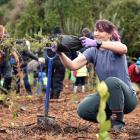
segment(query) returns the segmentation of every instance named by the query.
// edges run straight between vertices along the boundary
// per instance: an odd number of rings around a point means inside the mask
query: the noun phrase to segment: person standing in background
[[[82,90],[81,90],[84,94],[85,92],[85,82],[86,78],[88,75],[88,70],[86,65],[81,68],[77,70],[76,71],[76,80],[74,84],[74,91],[73,89],[74,93],[76,93],[79,85],[81,86]],[[80,53],[81,52],[76,52],[79,53],[78,55],[80,55]]]
[[[58,99],[60,96],[60,94],[63,88],[63,82],[65,75],[65,68],[60,60],[59,56],[58,55],[53,59],[52,70],[52,74],[51,87],[50,98],[53,99]],[[50,40],[52,40],[56,38],[60,35],[62,34],[62,29],[61,31],[60,27],[55,27],[52,31],[52,33],[50,37]],[[44,51],[44,55],[46,63],[46,68],[48,71],[48,62],[47,53],[50,57],[51,56],[55,53],[50,50],[50,51],[45,50],[47,51]]]
[[[93,37],[94,39],[93,34],[89,28],[83,28],[82,31],[82,36],[89,37],[87,38],[93,39]]]
[[[0,77],[3,78],[4,78],[3,87],[4,88],[8,90],[12,89],[11,88],[12,74],[12,66],[10,64],[9,59],[8,59],[10,55],[10,51],[11,47],[7,46],[4,46],[4,48],[0,50]],[[0,25],[0,44],[1,46],[5,38],[6,34],[6,30],[4,26],[2,25]]]
[[[128,71],[132,84],[133,89],[136,89],[134,90],[138,92],[139,90],[140,92],[140,57],[139,57],[136,62],[136,63],[130,65],[128,69]]]

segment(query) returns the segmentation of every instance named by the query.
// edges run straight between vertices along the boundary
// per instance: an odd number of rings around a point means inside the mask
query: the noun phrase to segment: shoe
[[[124,130],[125,126],[125,124],[123,120],[124,116],[124,113],[122,112],[114,112],[116,113],[113,112],[110,119],[111,119],[111,126],[113,131],[118,132],[122,130]]]
[[[111,121],[112,124],[111,129],[112,131],[119,132],[120,131],[125,130],[125,123],[122,121]]]
[[[79,87],[75,86],[74,85],[73,92],[76,93],[77,92],[77,88]]]
[[[82,93],[85,93],[85,86],[82,86]]]
[[[31,91],[27,91],[28,95],[32,95],[32,92]]]

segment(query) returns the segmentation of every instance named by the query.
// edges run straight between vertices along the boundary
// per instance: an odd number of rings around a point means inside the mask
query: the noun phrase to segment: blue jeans
[[[23,80],[24,80],[24,84],[26,91],[30,93],[31,91],[31,87],[29,81],[28,74],[28,70],[27,66],[23,68],[24,75]]]
[[[137,97],[134,91],[127,86],[123,81],[117,78],[113,77],[110,77],[106,79],[105,82],[107,84],[110,95],[110,96],[106,104],[106,108],[105,110],[107,115],[107,119],[109,119],[112,114],[112,110],[123,110],[124,114],[126,114],[132,111],[136,108],[138,101]],[[82,118],[89,121],[97,122],[97,119],[96,119],[98,111],[99,106],[100,98],[98,93],[95,93],[88,96],[80,103],[78,108],[77,111],[78,115]]]

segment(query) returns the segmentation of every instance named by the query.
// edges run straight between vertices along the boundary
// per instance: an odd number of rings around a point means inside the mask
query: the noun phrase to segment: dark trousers
[[[4,78],[4,80],[3,87],[8,90],[12,89],[11,88],[12,77],[8,77]]]
[[[8,90],[12,89],[11,88],[12,76],[12,68],[9,62],[5,62],[2,67],[1,65],[0,68],[0,73],[1,77],[5,78],[4,79],[3,87]]]
[[[24,76],[23,81],[24,79],[24,85],[26,90],[30,95],[31,93],[30,94],[31,90],[31,87],[29,82],[28,73],[25,73]]]
[[[76,86],[81,85],[85,85],[85,78],[87,77],[84,76],[82,77],[76,77],[75,87]]]
[[[59,56],[57,55],[53,60],[52,68],[52,72],[51,87],[51,92],[50,94],[51,98],[59,98],[60,94],[61,90],[62,92],[63,86],[63,82],[65,74],[65,68],[61,62]],[[46,56],[53,57],[54,55],[54,53],[48,49],[48,50],[44,52],[44,56],[46,61],[45,60],[46,64],[46,68],[48,71],[48,57]]]
[[[60,94],[61,90],[62,92],[63,86],[63,82],[65,74],[65,70],[64,66],[60,66],[56,67],[53,67],[52,79],[51,84],[51,98],[59,98]]]
[[[106,85],[107,84],[110,95],[110,96],[106,104],[106,110],[107,118],[109,119],[112,114],[112,110],[124,110],[122,111],[126,114],[129,113],[135,109],[137,105],[138,101],[137,97],[134,91],[127,86],[124,82],[119,79],[114,77],[110,77],[105,80]],[[97,119],[96,119],[98,111],[99,106],[100,98],[98,93],[95,93],[88,96],[80,103],[77,111],[79,116],[84,119],[90,121],[97,122]]]

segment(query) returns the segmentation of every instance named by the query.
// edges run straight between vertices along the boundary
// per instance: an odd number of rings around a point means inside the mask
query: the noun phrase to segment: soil
[[[53,118],[46,117],[48,121],[46,125],[39,123],[38,125],[37,121],[40,115],[44,116],[45,94],[41,94],[30,96],[18,96],[13,93],[12,99],[9,100],[5,105],[3,104],[0,105],[0,140],[97,140],[99,129],[99,124],[94,123],[86,121],[80,118],[79,117],[76,112],[78,104],[85,96],[89,94],[89,92],[83,93],[79,92],[75,94],[72,91],[71,85],[67,82],[67,86],[65,86],[60,98],[61,99],[55,100],[57,99],[51,99],[49,103],[49,109],[48,116],[55,117]],[[117,132],[110,131],[110,136],[112,140],[140,140],[140,102],[136,109],[132,112],[125,116],[126,127],[125,131]]]

